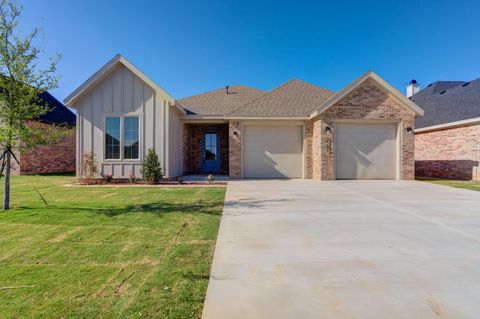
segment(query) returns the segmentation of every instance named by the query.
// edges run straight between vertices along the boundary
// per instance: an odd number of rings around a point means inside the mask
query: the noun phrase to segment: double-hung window
[[[139,129],[139,117],[132,116],[126,117],[117,117],[113,116],[111,117],[106,117],[105,122],[105,159],[115,159],[120,160],[124,159],[128,160],[133,159],[139,159],[139,138],[140,134]]]

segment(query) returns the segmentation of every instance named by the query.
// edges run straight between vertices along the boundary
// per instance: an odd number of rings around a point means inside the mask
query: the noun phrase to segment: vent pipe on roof
[[[408,98],[412,97],[412,96],[420,91],[420,87],[416,80],[412,79],[408,85],[406,89],[406,97]]]
[[[229,88],[228,84],[225,88],[226,95],[227,94],[229,94]]]

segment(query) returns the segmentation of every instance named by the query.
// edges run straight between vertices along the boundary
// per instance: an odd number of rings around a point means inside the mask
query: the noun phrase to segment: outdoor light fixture
[[[413,129],[411,127],[407,127],[406,129],[407,133],[412,134],[413,134]]]
[[[331,129],[328,125],[325,129],[325,132],[331,132]]]

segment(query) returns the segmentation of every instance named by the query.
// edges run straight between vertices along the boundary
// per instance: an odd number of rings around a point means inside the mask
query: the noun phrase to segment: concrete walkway
[[[323,182],[307,180],[279,181],[231,181],[229,185],[203,315],[203,319],[298,318],[364,318],[368,319],[401,318],[480,318],[480,193],[420,182],[384,181],[345,181]]]

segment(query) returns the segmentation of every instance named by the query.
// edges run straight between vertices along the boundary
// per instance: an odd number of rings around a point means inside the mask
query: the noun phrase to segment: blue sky
[[[26,31],[34,25],[42,26],[44,32],[43,47],[46,54],[60,53],[63,57],[58,69],[62,77],[58,88],[51,92],[60,100],[64,98],[117,53],[121,53],[173,96],[179,98],[234,84],[242,84],[267,90],[295,77],[332,90],[338,90],[371,68],[402,92],[410,79],[415,78],[424,87],[435,80],[469,80],[480,77],[480,1],[282,1],[232,1],[228,0],[174,1],[113,1],[17,0],[24,7],[21,28]]]

